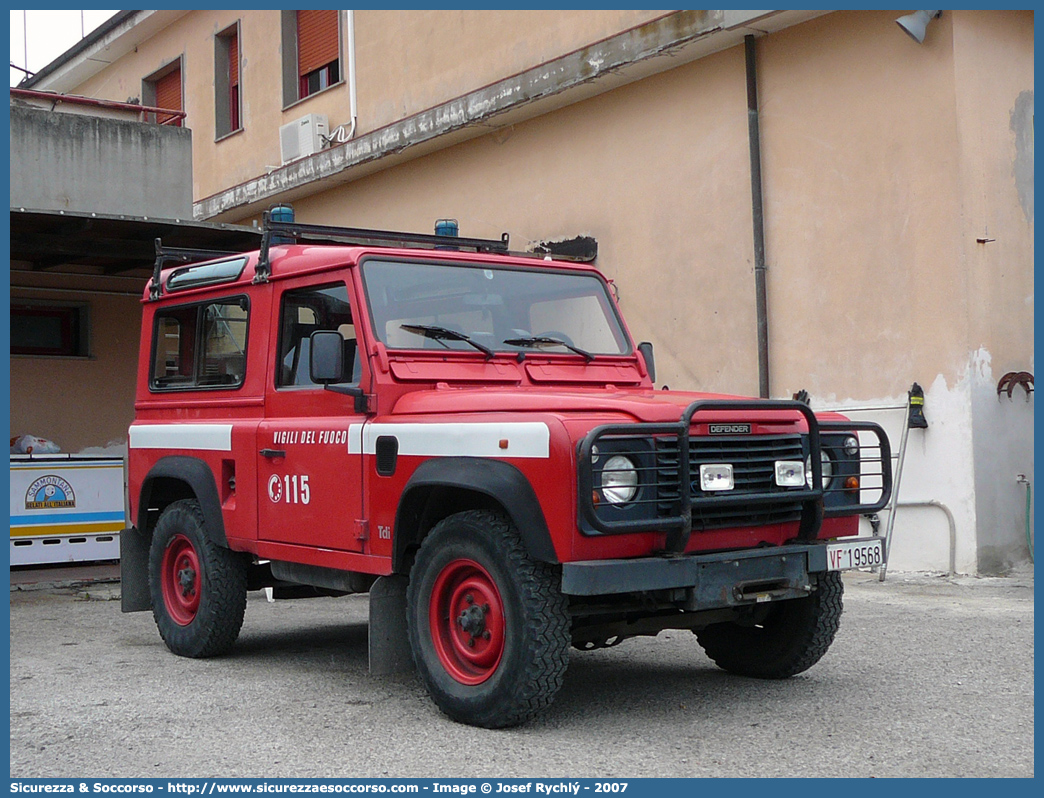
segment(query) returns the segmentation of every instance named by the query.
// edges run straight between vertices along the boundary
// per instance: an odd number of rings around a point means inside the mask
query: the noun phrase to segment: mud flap
[[[368,631],[369,671],[371,675],[381,676],[407,672],[414,668],[408,637],[406,615],[406,592],[408,578],[400,575],[380,576],[369,589],[369,624]]]
[[[135,527],[130,527],[121,531],[120,538],[121,611],[125,613],[152,610],[152,605],[148,577],[150,538]]]

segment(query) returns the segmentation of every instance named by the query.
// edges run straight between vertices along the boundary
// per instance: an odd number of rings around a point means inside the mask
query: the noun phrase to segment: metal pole
[[[759,377],[760,398],[770,398],[768,343],[767,299],[763,203],[760,146],[759,116],[756,80],[755,37],[749,33],[744,39],[745,45],[746,79],[748,107],[748,125],[752,203],[754,259]]]
[[[910,399],[908,393],[907,411],[903,419],[903,429],[896,468],[885,538],[885,549],[890,555],[892,535],[898,503],[899,492],[909,431],[909,413]],[[879,578],[880,583],[886,580],[887,562],[880,567]]]

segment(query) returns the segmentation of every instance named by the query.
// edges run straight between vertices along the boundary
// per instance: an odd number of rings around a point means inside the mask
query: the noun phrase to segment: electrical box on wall
[[[321,150],[323,145],[323,137],[328,136],[328,119],[326,115],[318,114],[309,114],[280,127],[280,147],[282,164],[313,154]]]

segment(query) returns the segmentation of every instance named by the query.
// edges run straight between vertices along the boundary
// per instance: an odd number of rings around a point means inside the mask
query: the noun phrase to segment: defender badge
[[[751,434],[751,424],[747,423],[735,423],[733,424],[708,424],[708,431],[710,435]]]

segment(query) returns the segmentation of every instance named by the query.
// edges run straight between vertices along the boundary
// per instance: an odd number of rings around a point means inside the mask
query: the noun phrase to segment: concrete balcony
[[[187,128],[140,121],[150,109],[121,103],[110,103],[91,99],[12,89],[10,109],[10,208],[183,219],[192,219],[192,133]]]

